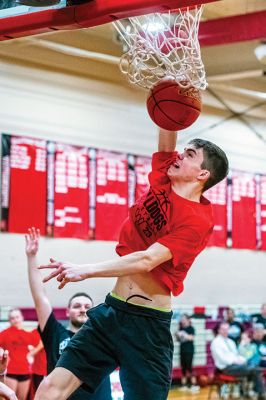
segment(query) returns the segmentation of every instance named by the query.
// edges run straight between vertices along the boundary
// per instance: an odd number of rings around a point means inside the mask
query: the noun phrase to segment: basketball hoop
[[[126,74],[130,82],[149,89],[160,80],[164,78],[171,78],[178,82],[183,87],[193,86],[203,90],[207,88],[206,76],[203,61],[202,63],[198,34],[199,24],[203,9],[202,4],[201,6],[189,7],[168,12],[164,14],[158,13],[136,17],[129,18],[126,20],[112,22],[127,46],[127,50],[122,56],[120,62],[120,68],[122,73]]]

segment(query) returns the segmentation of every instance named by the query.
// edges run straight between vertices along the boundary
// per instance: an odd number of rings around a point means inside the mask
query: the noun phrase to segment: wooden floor
[[[173,387],[170,391],[168,398],[168,400],[207,400],[208,396],[209,388],[201,388],[199,393],[195,394],[190,393],[189,391],[185,392],[178,390],[178,387]]]

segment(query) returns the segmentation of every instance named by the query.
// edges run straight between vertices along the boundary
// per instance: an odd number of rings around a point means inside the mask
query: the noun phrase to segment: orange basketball
[[[201,387],[205,387],[209,384],[209,380],[208,376],[204,375],[200,375],[198,378],[198,383]]]
[[[147,100],[147,109],[150,116],[155,124],[164,129],[172,131],[181,130],[187,128],[194,123],[199,116],[201,112],[202,105],[200,91],[194,87],[190,86],[185,88],[179,85],[176,81],[169,79],[163,79],[153,86],[150,90]]]

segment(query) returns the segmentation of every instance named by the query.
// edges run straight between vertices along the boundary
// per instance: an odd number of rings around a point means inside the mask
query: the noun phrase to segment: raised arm
[[[178,132],[165,130],[161,128],[159,130],[158,147],[158,151],[163,152],[170,152],[175,151],[177,138],[177,133]]]
[[[39,245],[39,231],[34,228],[30,228],[28,233],[25,237],[26,241],[26,247],[25,249],[27,258],[29,283],[30,287],[38,318],[39,325],[41,330],[43,330],[50,315],[52,311],[52,308],[48,298],[42,281],[42,277],[41,273],[38,268],[37,254]]]

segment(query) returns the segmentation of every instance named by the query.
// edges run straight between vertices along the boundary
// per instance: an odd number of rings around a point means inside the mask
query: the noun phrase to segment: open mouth
[[[175,163],[173,164],[174,168],[179,169],[180,167],[178,163]]]

